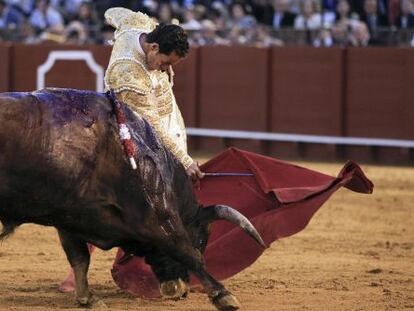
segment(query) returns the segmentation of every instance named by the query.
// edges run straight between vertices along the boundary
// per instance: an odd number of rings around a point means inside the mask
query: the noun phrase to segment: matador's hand
[[[189,176],[194,180],[200,179],[204,177],[205,175],[199,168],[198,163],[194,161],[186,171],[188,175]]]

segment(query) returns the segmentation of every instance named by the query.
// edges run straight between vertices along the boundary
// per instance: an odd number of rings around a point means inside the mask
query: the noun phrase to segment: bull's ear
[[[226,220],[240,227],[256,241],[260,245],[265,248],[267,247],[260,235],[255,228],[247,218],[242,214],[236,210],[228,206],[222,205],[212,205],[200,209],[199,218],[200,222],[210,223],[216,220]]]

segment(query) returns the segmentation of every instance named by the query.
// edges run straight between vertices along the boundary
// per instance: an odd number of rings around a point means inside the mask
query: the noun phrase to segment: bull
[[[0,240],[6,238],[22,223],[33,223],[56,228],[63,248],[69,262],[74,271],[76,299],[83,307],[103,302],[89,291],[87,276],[90,260],[87,242],[105,250],[118,246],[127,254],[144,257],[151,266],[161,285],[161,292],[167,295],[189,281],[189,272],[193,273],[200,281],[211,302],[220,310],[235,310],[239,308],[239,302],[226,288],[206,271],[202,255],[208,240],[210,224],[215,220],[224,219],[238,225],[250,235],[261,245],[266,246],[257,231],[245,217],[230,207],[219,205],[203,207],[198,204],[192,189],[192,184],[183,167],[158,139],[149,124],[125,106],[124,110],[136,149],[137,170],[132,170],[122,147],[114,114],[113,101],[107,94],[67,89],[47,89],[29,93],[5,93],[0,96],[0,220],[3,225]],[[180,295],[187,291],[181,289]]]

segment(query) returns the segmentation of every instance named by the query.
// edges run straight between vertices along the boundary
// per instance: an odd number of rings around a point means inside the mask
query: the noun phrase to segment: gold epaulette
[[[148,15],[140,12],[134,12],[130,10],[125,8],[118,7],[116,8],[111,8],[106,11],[104,16],[106,21],[120,32],[125,31],[123,30],[137,29],[150,32],[155,28],[157,24],[155,20],[151,19]]]
[[[127,91],[127,90],[135,92],[142,95],[148,95],[152,90],[152,82],[148,72],[144,67],[144,65],[140,63],[135,59],[131,58],[121,58],[111,63],[106,72],[105,79],[105,85],[107,89],[111,88],[116,92]]]

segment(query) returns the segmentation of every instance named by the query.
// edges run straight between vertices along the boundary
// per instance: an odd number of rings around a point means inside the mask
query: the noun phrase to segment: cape
[[[211,172],[252,173],[254,176],[244,176],[206,177],[193,187],[200,203],[204,205],[223,204],[233,207],[248,217],[260,234],[267,245],[281,238],[290,236],[304,229],[318,209],[326,202],[333,193],[341,187],[360,193],[373,193],[373,184],[364,174],[359,165],[349,160],[335,178],[331,176],[312,170],[272,158],[234,148],[230,148],[201,166],[202,172]],[[227,222],[218,221],[212,224],[210,237],[204,256],[207,269],[216,279],[223,280],[236,274],[254,263],[265,250],[239,228]],[[120,288],[134,295],[150,298],[159,297],[159,284],[152,271],[142,258],[127,256],[119,249],[112,270],[113,279]],[[192,285],[198,285],[196,278],[191,280]]]

